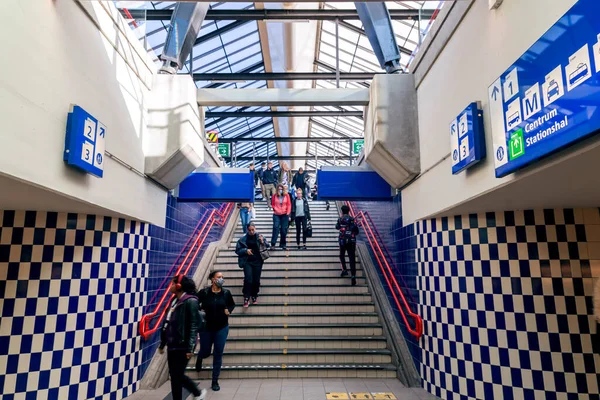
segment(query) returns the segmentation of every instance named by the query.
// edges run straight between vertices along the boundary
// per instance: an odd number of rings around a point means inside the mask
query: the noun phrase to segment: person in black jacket
[[[275,170],[273,170],[273,166],[272,162],[268,162],[267,168],[263,173],[263,183],[265,191],[264,195],[267,202],[267,207],[270,211],[271,207],[271,202],[272,196],[276,195],[276,189],[275,184],[276,186],[278,180],[278,176],[279,176]]]
[[[195,383],[185,375],[185,370],[189,360],[193,355],[199,324],[198,300],[195,294],[196,288],[192,279],[180,274],[173,278],[169,291],[175,295],[175,299],[161,329],[161,342],[159,346],[159,352],[163,355],[165,346],[168,347],[167,355],[168,365],[171,381],[172,400],[182,400],[182,391],[184,387],[195,396],[196,400],[204,399],[207,393],[206,389],[199,390]]]
[[[263,236],[256,233],[256,229],[254,223],[250,222],[247,227],[247,233],[238,240],[235,251],[238,256],[238,265],[244,272],[243,297],[244,295],[244,308],[248,307],[251,299],[253,304],[258,304],[258,295],[260,288],[260,280],[264,261],[261,256],[261,250],[269,247],[267,242]]]
[[[360,232],[353,217],[349,216],[350,208],[346,205],[341,206],[342,215],[338,220],[336,224],[336,228],[339,232],[338,240],[339,240],[340,255],[339,256],[342,267],[342,271],[341,276],[344,277],[348,275],[345,259],[345,253],[348,252],[349,262],[350,260],[351,280],[351,284],[356,286],[356,262],[355,258],[356,248],[356,236]]]
[[[219,391],[220,387],[218,381],[222,365],[223,354],[229,330],[228,318],[235,307],[235,303],[232,295],[230,291],[223,288],[224,282],[224,278],[222,272],[214,270],[210,273],[208,279],[212,284],[198,292],[198,297],[200,305],[200,309],[206,313],[206,330],[200,333],[200,351],[197,358],[196,365],[196,370],[201,372],[202,366],[202,360],[209,357],[212,349],[213,354],[212,391]]]
[[[303,244],[302,249],[307,249],[306,244],[307,222],[311,219],[310,215],[310,211],[309,207],[308,200],[304,195],[302,188],[296,188],[296,197],[292,204],[291,219],[295,222],[297,247],[300,249],[300,234],[302,230],[302,236]]]

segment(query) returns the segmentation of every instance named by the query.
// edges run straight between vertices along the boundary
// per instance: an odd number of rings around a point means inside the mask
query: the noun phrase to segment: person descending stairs
[[[312,219],[313,236],[307,240],[307,249],[290,246],[288,250],[273,249],[263,267],[258,304],[250,304],[248,308],[238,307],[229,318],[230,329],[223,359],[221,378],[302,378],[323,377],[396,378],[396,372],[391,353],[386,347],[386,339],[359,259],[356,265],[356,285],[352,287],[350,277],[340,277],[341,270],[336,222],[339,216],[335,206],[328,210],[325,202],[310,201],[310,212]],[[238,267],[238,258],[234,251],[237,240],[243,235],[239,222],[227,251],[221,249],[212,269],[223,272],[226,288],[230,290],[236,303],[241,306],[244,301],[242,293],[244,274]],[[256,232],[270,239],[273,220],[265,202],[256,202]],[[203,361],[201,373],[193,371],[194,362],[189,362],[190,376],[200,379],[211,379],[212,361],[211,357]],[[289,230],[290,237],[295,236],[294,228]]]

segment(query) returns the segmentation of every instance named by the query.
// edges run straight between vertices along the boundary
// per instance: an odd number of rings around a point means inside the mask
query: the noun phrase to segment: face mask
[[[224,278],[219,278],[215,280],[215,284],[218,288],[222,288],[224,284]]]
[[[283,195],[283,190],[279,190],[279,195]]]

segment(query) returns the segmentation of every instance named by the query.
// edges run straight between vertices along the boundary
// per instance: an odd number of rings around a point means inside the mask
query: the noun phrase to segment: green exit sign
[[[220,156],[225,157],[231,157],[231,148],[229,143],[219,143],[217,149]]]
[[[364,139],[357,139],[352,141],[352,152],[355,156],[356,155],[360,154],[361,151],[364,146]]]

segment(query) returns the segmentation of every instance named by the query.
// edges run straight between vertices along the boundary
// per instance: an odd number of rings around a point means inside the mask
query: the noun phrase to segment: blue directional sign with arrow
[[[450,125],[451,145],[452,173],[457,174],[482,160],[486,155],[482,110],[477,102],[472,103],[461,112],[457,118],[452,121]]]
[[[105,158],[105,145],[106,129],[105,125],[84,110],[80,106],[73,105],[68,115],[64,155],[63,157],[66,164],[101,178],[103,177],[103,173]]]
[[[556,23],[513,64],[488,87],[488,100],[494,152],[495,177],[502,177],[513,172],[595,133],[600,131],[600,17],[600,0],[578,0],[569,11],[559,18]]]

